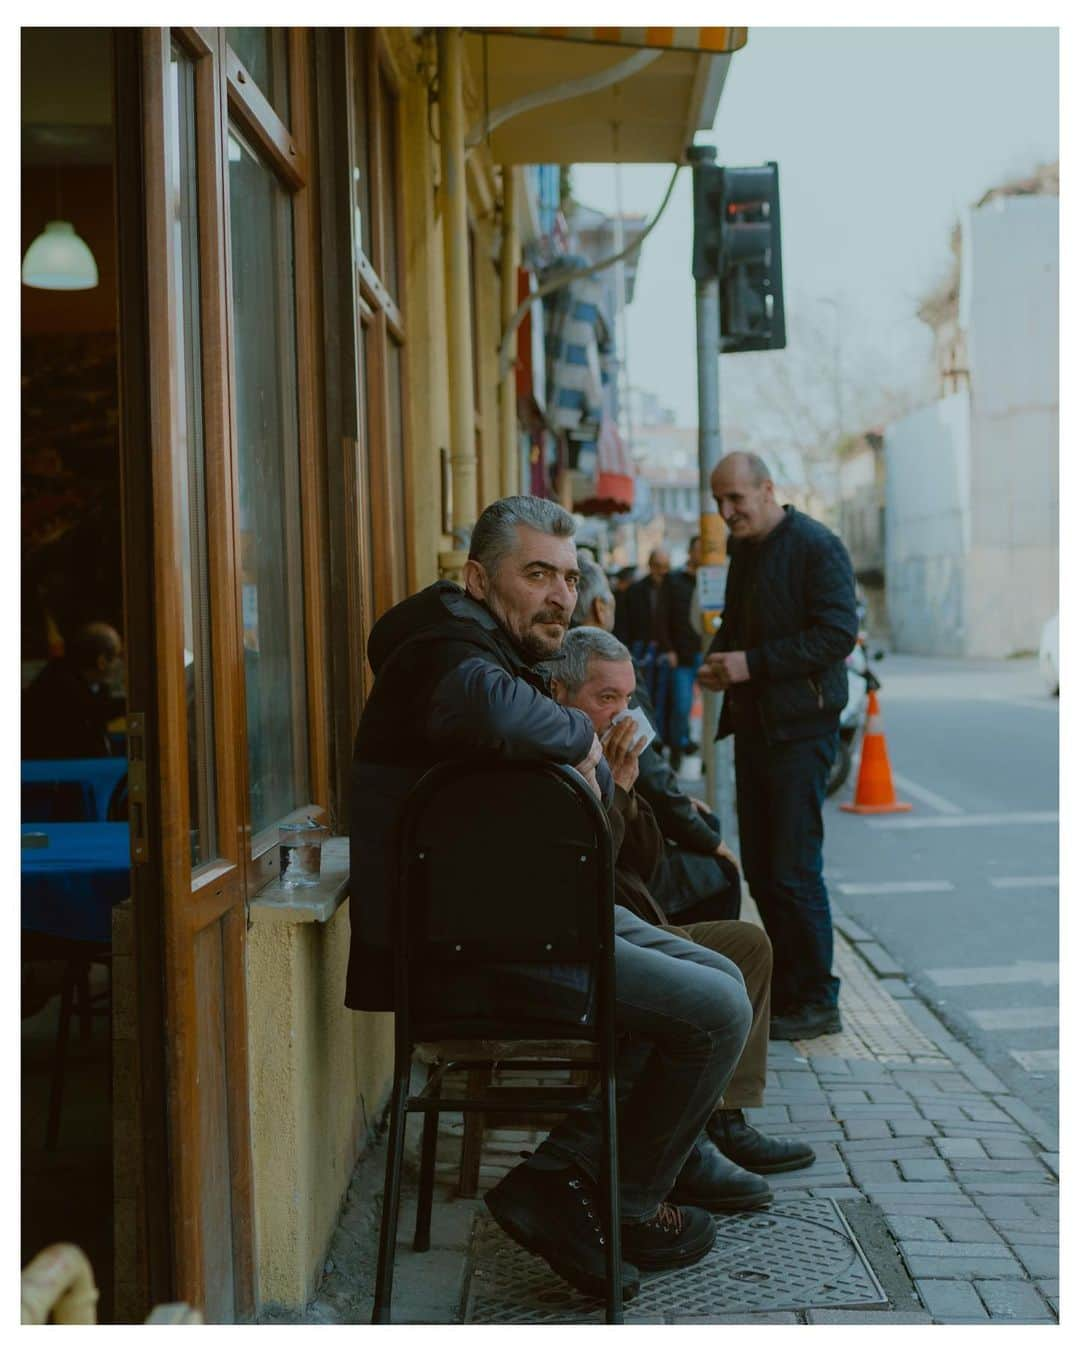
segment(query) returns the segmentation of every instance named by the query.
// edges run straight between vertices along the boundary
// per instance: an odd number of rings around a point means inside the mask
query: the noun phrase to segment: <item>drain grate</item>
[[[706,1260],[685,1270],[644,1276],[638,1296],[627,1306],[628,1316],[670,1319],[814,1308],[884,1308],[889,1303],[837,1205],[829,1199],[811,1198],[776,1204],[766,1212],[717,1216],[718,1238]],[[516,1246],[482,1210],[474,1230],[465,1322],[472,1323],[603,1322],[603,1305],[574,1291],[537,1257]]]

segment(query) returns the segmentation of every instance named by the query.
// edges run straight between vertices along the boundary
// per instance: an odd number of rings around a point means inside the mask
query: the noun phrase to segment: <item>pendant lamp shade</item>
[[[28,286],[50,290],[83,290],[98,286],[98,269],[90,248],[78,235],[70,221],[54,220],[46,224],[44,230],[31,244],[24,257],[22,265],[22,282]]]

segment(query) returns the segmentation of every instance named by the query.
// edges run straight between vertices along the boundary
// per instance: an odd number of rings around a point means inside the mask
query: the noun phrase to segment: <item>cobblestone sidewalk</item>
[[[1056,1136],[915,998],[889,954],[853,923],[837,913],[836,969],[842,980],[843,1033],[805,1043],[771,1043],[766,1106],[749,1114],[755,1124],[771,1132],[799,1136],[813,1143],[818,1157],[811,1169],[770,1177],[776,1216],[828,1200],[846,1217],[885,1296],[874,1309],[799,1305],[734,1315],[719,1292],[707,1306],[642,1316],[628,1303],[625,1320],[676,1323],[1054,1323],[1058,1312],[1058,1160]],[[410,1247],[415,1188],[406,1184],[402,1204],[393,1301],[394,1322],[431,1324],[479,1320],[469,1290],[479,1247],[492,1236],[481,1202],[454,1198],[461,1117],[443,1118],[431,1250],[418,1255]],[[350,1323],[370,1320],[384,1150],[379,1146],[363,1159],[354,1176],[317,1298],[302,1313],[267,1310],[265,1323]],[[495,1129],[487,1134],[480,1191],[499,1178],[539,1136]],[[735,1253],[746,1232],[738,1215],[718,1218],[721,1243]],[[544,1320],[602,1321],[596,1309],[582,1316],[554,1315]]]

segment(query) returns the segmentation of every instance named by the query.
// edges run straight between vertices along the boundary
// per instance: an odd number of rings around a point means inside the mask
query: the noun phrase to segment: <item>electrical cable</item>
[[[614,255],[582,269],[578,269],[561,274],[544,282],[521,302],[503,333],[499,349],[499,381],[504,380],[511,367],[510,344],[520,324],[534,302],[572,282],[583,279],[614,265],[639,249],[662,217],[669,203],[679,172],[683,166],[677,164],[656,214],[641,234],[629,245]]]

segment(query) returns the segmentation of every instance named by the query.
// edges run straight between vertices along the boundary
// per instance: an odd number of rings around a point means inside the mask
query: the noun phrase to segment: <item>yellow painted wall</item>
[[[248,936],[248,985],[251,1118],[260,1302],[299,1308],[312,1296],[356,1160],[385,1097],[393,1062],[392,1016],[351,1012],[343,1004],[349,937],[348,905],[342,906],[327,924],[256,920]]]

